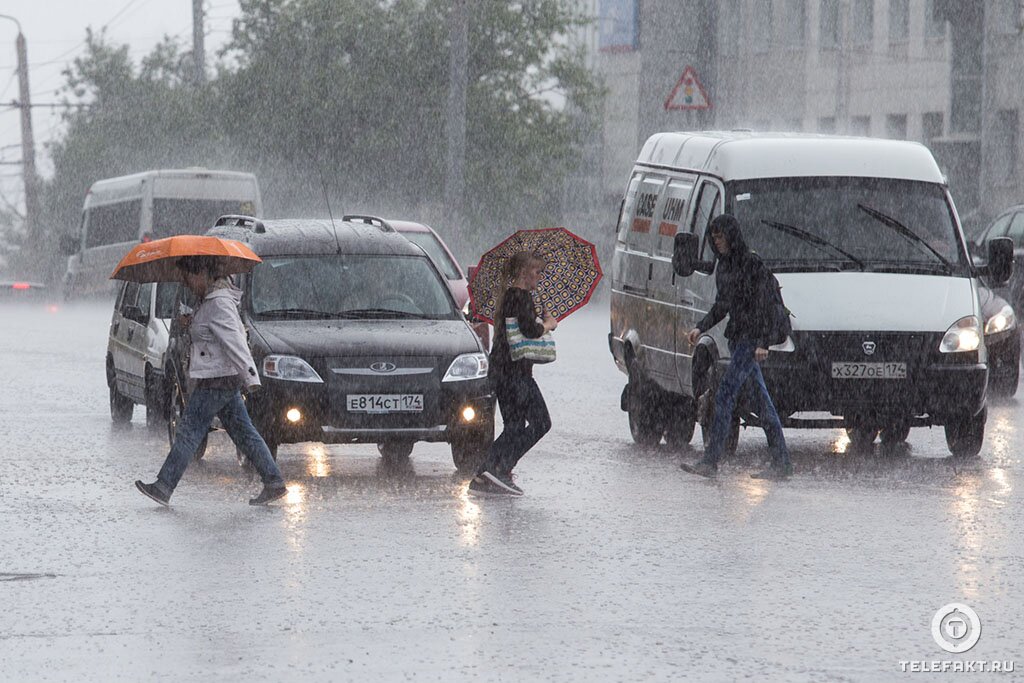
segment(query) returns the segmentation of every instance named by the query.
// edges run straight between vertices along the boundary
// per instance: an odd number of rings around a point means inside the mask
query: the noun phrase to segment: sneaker
[[[166,507],[169,507],[169,496],[165,495],[155,484],[148,484],[144,483],[140,480],[136,480],[135,483],[136,488],[144,495],[156,502]]]
[[[680,465],[683,470],[689,473],[709,478],[714,477],[717,473],[717,464],[702,460],[692,463],[688,463],[684,462]]]
[[[485,469],[481,476],[487,479],[494,486],[500,489],[504,492],[510,495],[519,496],[523,495],[523,490],[516,486],[509,475],[503,476]]]
[[[786,480],[793,474],[792,464],[787,464],[783,466],[777,466],[773,465],[762,471],[753,473],[750,476],[755,479],[774,480]]]
[[[262,506],[286,496],[288,492],[286,487],[282,486],[273,488],[265,486],[257,497],[249,500],[249,504],[255,506]]]
[[[480,495],[496,494],[505,495],[508,493],[505,489],[499,488],[481,475],[476,475],[470,482],[468,488],[469,493]]]

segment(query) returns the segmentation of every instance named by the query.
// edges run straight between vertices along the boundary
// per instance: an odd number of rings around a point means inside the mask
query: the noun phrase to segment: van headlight
[[[1015,314],[1011,306],[1007,304],[996,314],[987,320],[985,325],[984,334],[989,335],[1005,331],[1014,328],[1016,324]]]
[[[263,375],[268,378],[291,381],[314,383],[323,383],[322,377],[303,359],[295,356],[283,355],[268,355],[263,360],[262,367]]]
[[[982,335],[982,329],[977,317],[972,315],[962,318],[954,323],[946,332],[940,344],[940,352],[946,353],[961,352],[970,352],[977,351],[981,345]]]
[[[445,374],[442,381],[447,382],[481,379],[487,377],[489,368],[489,359],[485,353],[473,353],[463,354],[455,358]]]

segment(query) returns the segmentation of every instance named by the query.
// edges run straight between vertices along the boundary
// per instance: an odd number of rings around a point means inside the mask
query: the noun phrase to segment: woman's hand
[[[701,333],[700,329],[694,328],[688,333],[687,338],[691,346],[696,345],[697,342]]]
[[[768,349],[760,347],[756,347],[754,355],[756,362],[762,362],[767,358],[769,353]]]
[[[558,322],[550,312],[545,311],[544,317],[542,323],[544,328],[546,332],[554,331],[558,327]]]

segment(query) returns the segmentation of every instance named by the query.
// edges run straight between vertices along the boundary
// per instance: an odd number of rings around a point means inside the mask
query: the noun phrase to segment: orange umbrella
[[[261,260],[251,249],[241,242],[209,236],[180,235],[138,244],[125,255],[109,278],[137,282],[183,282],[183,273],[177,266],[178,259],[185,256],[204,256],[215,257],[218,265],[217,276],[224,276],[248,271]]]

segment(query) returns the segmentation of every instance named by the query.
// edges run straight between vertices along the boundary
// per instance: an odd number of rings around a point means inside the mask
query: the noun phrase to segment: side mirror
[[[140,323],[144,323],[148,322],[147,319],[142,310],[139,306],[131,305],[125,307],[124,317],[130,320]]]
[[[991,287],[999,287],[1005,285],[1011,277],[1013,271],[1014,247],[1012,239],[1005,237],[989,239],[988,244],[988,273]]]
[[[696,269],[698,258],[699,241],[697,235],[690,233],[677,233],[674,239],[674,244],[672,260],[673,269],[676,274],[682,277],[687,277],[693,274]]]
[[[58,245],[61,253],[66,256],[70,256],[75,254],[79,251],[80,245],[80,241],[77,235],[63,234],[59,236]]]

